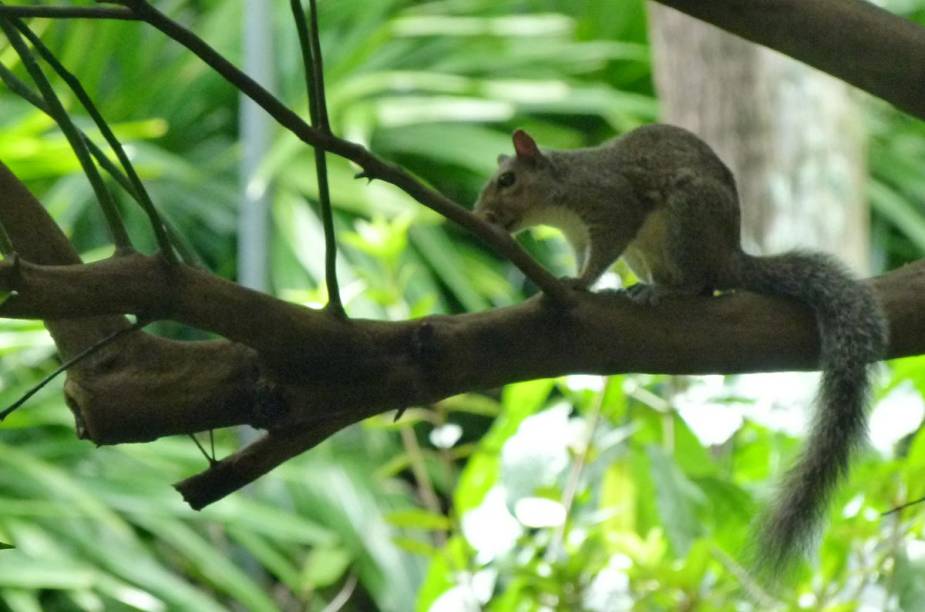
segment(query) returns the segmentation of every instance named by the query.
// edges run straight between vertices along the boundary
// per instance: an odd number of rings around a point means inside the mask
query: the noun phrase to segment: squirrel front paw
[[[653,306],[658,304],[660,297],[656,286],[644,283],[637,283],[624,289],[624,291],[631,301],[640,304]]]

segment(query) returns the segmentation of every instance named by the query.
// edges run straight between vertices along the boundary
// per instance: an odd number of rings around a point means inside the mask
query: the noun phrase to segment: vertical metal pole
[[[242,155],[240,170],[241,184],[241,202],[238,219],[238,281],[244,286],[262,291],[268,290],[269,259],[268,254],[270,220],[269,209],[271,198],[270,187],[257,177],[257,171],[271,144],[273,129],[272,119],[252,101],[242,94],[240,105],[240,136]],[[245,0],[243,18],[243,70],[271,92],[276,89],[272,42],[272,3],[265,0]]]
[[[269,258],[271,186],[263,182],[256,174],[272,143],[273,120],[248,97],[241,93],[239,121],[242,153],[240,166],[241,196],[238,218],[238,283],[261,292],[269,290]],[[265,0],[244,0],[243,25],[243,70],[272,93],[277,89],[273,57],[272,14],[272,2]],[[238,433],[242,444],[251,442],[258,436],[254,430],[242,426]]]

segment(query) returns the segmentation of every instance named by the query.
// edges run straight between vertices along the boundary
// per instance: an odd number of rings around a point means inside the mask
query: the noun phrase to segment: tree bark
[[[187,266],[168,266],[159,258],[131,254],[86,265],[40,265],[21,260],[0,261],[0,290],[14,292],[0,307],[1,317],[45,319],[65,328],[88,326],[96,340],[95,321],[121,320],[115,316],[126,312],[151,319],[171,319],[225,336],[228,340],[178,343],[134,332],[70,372],[65,392],[82,436],[101,444],[151,440],[161,436],[245,423],[269,430],[265,437],[180,485],[186,499],[197,508],[217,500],[349,424],[387,410],[432,403],[461,392],[491,388],[513,382],[580,372],[602,374],[638,371],[683,374],[813,369],[817,366],[818,338],[811,312],[800,303],[743,293],[717,298],[689,298],[668,301],[654,308],[637,305],[621,294],[575,292],[572,306],[565,309],[540,296],[517,306],[477,313],[394,322],[343,319],[267,296]],[[873,281],[894,330],[887,357],[925,353],[925,319],[919,315],[925,290],[925,263],[915,264]],[[48,217],[38,202],[0,165],[0,189],[0,213],[17,215],[24,223],[11,225],[14,243],[29,235],[37,243],[53,244],[63,239],[57,227],[28,221]]]
[[[868,271],[868,225],[864,186],[865,171],[862,118],[848,85],[769,49],[763,48],[675,10],[649,2],[651,40],[654,59],[654,74],[664,121],[688,128],[707,141],[730,167],[737,180],[743,215],[743,241],[748,250],[763,254],[780,252],[797,247],[833,252],[859,274]]]
[[[185,45],[303,141],[358,163],[365,178],[387,180],[423,204],[467,228],[516,264],[548,294],[512,307],[480,313],[397,322],[347,321],[263,295],[187,266],[168,266],[158,258],[131,255],[83,266],[63,235],[21,183],[0,164],[0,218],[21,258],[0,262],[0,290],[14,292],[0,307],[0,316],[44,319],[64,355],[70,356],[128,324],[123,314],[176,320],[224,336],[224,341],[176,343],[133,331],[70,370],[65,391],[82,435],[99,443],[149,440],[163,435],[247,423],[269,430],[263,438],[177,486],[195,508],[223,497],[352,422],[386,410],[433,402],[449,395],[529,379],[577,372],[606,373],[641,371],[681,374],[812,369],[817,366],[818,336],[809,310],[797,303],[741,293],[720,298],[675,299],[656,307],[639,307],[620,295],[571,292],[544,270],[509,238],[402,170],[357,145],[312,128],[190,32],[141,0],[126,1],[140,18]],[[660,0],[666,4],[823,69],[925,118],[925,30],[859,0]],[[890,320],[892,339],[886,357],[925,353],[925,318],[920,316],[925,294],[925,263],[920,262],[871,281]]]
[[[783,53],[894,104],[899,108],[925,120],[925,31],[915,23],[896,16],[864,0],[697,0],[656,0],[661,3],[748,40]]]

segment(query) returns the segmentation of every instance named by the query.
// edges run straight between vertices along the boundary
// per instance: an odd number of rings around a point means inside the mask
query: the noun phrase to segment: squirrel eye
[[[505,172],[499,176],[497,180],[497,184],[500,188],[504,188],[509,187],[513,185],[515,181],[515,177],[514,173],[510,172]]]

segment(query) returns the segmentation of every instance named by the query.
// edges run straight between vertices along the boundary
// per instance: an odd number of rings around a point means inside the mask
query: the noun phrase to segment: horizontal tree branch
[[[397,347],[414,347],[409,351],[420,359],[415,375],[400,377],[406,384],[390,385],[398,394],[386,394],[378,405],[360,403],[352,407],[346,396],[326,418],[320,415],[305,425],[290,426],[270,433],[250,447],[215,464],[202,473],[175,485],[189,504],[198,509],[216,501],[312,447],[342,427],[387,409],[428,403],[465,390],[481,389],[506,383],[568,373],[608,374],[633,371],[692,374],[814,369],[817,365],[818,341],[812,316],[806,307],[792,302],[743,293],[719,298],[685,298],[649,308],[636,305],[620,295],[584,295],[568,316],[545,306],[540,298],[506,309],[477,314],[430,318],[417,322],[387,324],[377,331]],[[892,338],[887,357],[919,354],[925,350],[925,323],[920,315],[925,287],[925,261],[871,281],[890,318]],[[394,365],[408,363],[407,349],[401,349],[388,360]],[[405,339],[397,342],[384,333],[390,327]],[[373,385],[390,377],[382,370],[371,379]],[[355,392],[364,382],[352,380],[351,391]]]
[[[542,296],[512,307],[476,313],[397,322],[346,320],[257,293],[188,266],[168,266],[159,258],[132,254],[86,265],[40,265],[21,260],[0,262],[0,289],[16,293],[0,306],[0,317],[51,319],[62,325],[109,319],[127,313],[152,318],[168,318],[226,336],[235,342],[181,343],[141,335],[69,380],[65,391],[82,435],[99,443],[147,440],[166,435],[245,423],[270,429],[266,437],[178,486],[189,502],[199,508],[242,486],[345,426],[382,411],[435,402],[456,393],[489,388],[516,381],[574,373],[658,372],[684,375],[816,368],[817,336],[810,311],[798,303],[740,292],[718,298],[684,298],[649,307],[638,306],[620,294],[575,293],[571,309],[553,308]],[[918,262],[871,281],[891,321],[892,339],[887,357],[925,353],[925,318],[919,316],[925,301],[925,262]],[[29,207],[30,195],[22,208],[6,209],[0,196],[0,217],[6,222]],[[28,247],[40,259],[48,246]],[[14,223],[16,238],[24,228]]]
[[[82,263],[79,256],[50,216],[42,206],[6,166],[0,163],[0,221],[18,255],[32,262],[43,264],[74,265]],[[65,360],[128,324],[122,316],[106,317],[98,316],[80,321],[47,319],[45,324],[54,339],[60,353]]]
[[[141,0],[122,0],[148,22],[184,44],[304,141],[358,163],[367,177],[385,179],[424,204],[478,234],[569,309],[553,308],[545,297],[495,311],[397,322],[346,321],[262,295],[185,266],[166,267],[156,258],[129,255],[82,267],[54,224],[5,168],[0,167],[0,217],[24,260],[0,263],[0,288],[17,292],[0,307],[0,316],[45,318],[59,342],[76,350],[124,323],[123,314],[169,318],[220,334],[229,340],[179,344],[138,333],[70,375],[65,393],[84,436],[101,443],[141,440],[203,428],[249,423],[268,429],[266,437],[177,486],[193,506],[200,507],[230,493],[343,427],[378,412],[433,402],[460,392],[494,387],[511,382],[571,373],[655,372],[686,374],[815,369],[819,338],[810,311],[799,303],[742,293],[715,298],[684,298],[645,308],[618,294],[569,293],[509,238],[407,173],[357,145],[315,130],[195,36]],[[921,89],[907,95],[910,77],[922,69],[922,29],[854,0],[787,1],[661,0],[667,4],[833,73],[923,117]],[[890,319],[892,338],[887,358],[925,352],[925,322],[920,315],[925,297],[925,263],[920,262],[871,281]],[[848,41],[831,42],[835,32],[850,32]],[[890,47],[895,66],[876,52]],[[130,402],[125,398],[124,383],[132,382]]]
[[[677,374],[728,373],[815,368],[815,332],[809,310],[795,302],[742,292],[711,298],[674,298],[656,306],[639,306],[620,292],[574,292],[574,307],[564,311],[550,306],[547,300],[538,297],[518,305],[482,312],[395,322],[364,320],[349,322],[248,289],[188,266],[168,267],[156,256],[130,255],[79,266],[42,266],[23,261],[0,261],[0,290],[16,292],[0,306],[0,317],[66,320],[125,313],[156,319],[171,319],[228,337],[275,359],[292,358],[307,364],[290,370],[313,370],[317,364],[336,359],[390,351],[395,345],[432,344],[443,358],[451,361],[462,379],[482,369],[495,370],[495,365],[478,364],[483,355],[503,362],[496,381],[490,371],[478,375],[481,388],[507,382],[580,371],[602,373],[637,371]],[[925,353],[925,318],[919,315],[925,304],[925,260],[868,281],[884,305],[894,331],[886,358]],[[429,328],[426,338],[413,338],[421,326]]]
[[[897,16],[865,0],[655,0],[751,41],[781,52],[860,88],[891,103],[913,115],[925,120],[925,29],[915,23]]]

